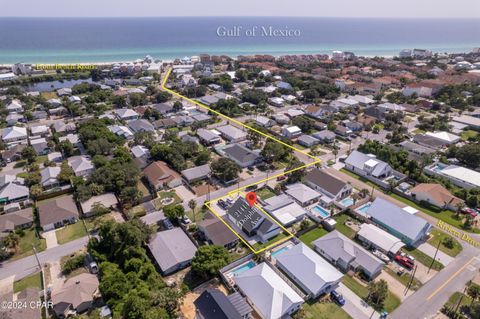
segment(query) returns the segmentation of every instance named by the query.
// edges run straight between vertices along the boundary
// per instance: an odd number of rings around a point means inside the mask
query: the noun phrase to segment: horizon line
[[[384,16],[299,16],[295,16],[273,15],[272,16],[266,15],[235,15],[231,16],[227,15],[174,15],[172,16],[0,16],[0,19],[5,18],[28,18],[49,19],[62,18],[66,19],[85,18],[100,19],[135,18],[310,18],[333,19],[340,19],[338,18],[347,19],[407,19],[411,20],[426,19],[433,20],[438,19],[447,20],[445,19],[458,20],[480,20],[480,17],[442,17],[444,16],[436,17],[406,17]]]

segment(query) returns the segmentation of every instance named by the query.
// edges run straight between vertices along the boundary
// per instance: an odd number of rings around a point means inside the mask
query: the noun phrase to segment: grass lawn
[[[175,191],[162,191],[157,193],[158,196],[159,197],[154,200],[154,204],[157,209],[159,209],[164,206],[163,205],[161,202],[161,200],[165,198],[172,197],[174,198],[174,202],[171,204],[170,205],[179,203],[182,201]]]
[[[344,168],[341,168],[340,171],[354,178],[359,180],[364,183],[370,186],[370,187],[374,187],[377,190],[382,191],[382,189],[377,185],[367,179],[352,172]],[[369,190],[371,190],[370,188]]]
[[[269,188],[265,187],[256,192],[259,197],[263,200],[265,200],[272,197],[276,196],[274,192],[272,192]]]
[[[470,306],[471,302],[471,298],[467,295],[465,295],[461,292],[454,292],[449,298],[446,304],[444,305],[448,307],[449,308],[455,308],[463,295],[463,298],[460,304],[459,308],[463,306]]]
[[[328,231],[321,227],[318,227],[300,236],[299,238],[302,242],[311,247],[313,247],[312,242],[317,239],[327,234],[329,232]]]
[[[15,175],[18,177],[21,178],[27,178],[29,174],[28,172],[22,172]]]
[[[463,229],[463,222],[461,219],[457,219],[454,212],[447,210],[435,210],[421,206],[418,204],[410,200],[393,193],[389,195],[398,200],[427,214],[445,222],[453,226],[465,231],[469,232],[480,233],[480,229],[477,228],[470,230]]]
[[[305,319],[328,319],[332,318],[339,319],[346,319],[351,318],[341,307],[336,304],[332,302],[320,302],[307,302],[302,305],[302,307],[305,313]]]
[[[408,284],[410,280],[410,273],[405,272],[401,275],[400,276],[394,271],[387,267],[383,269],[385,271],[393,277],[400,282],[406,287]],[[410,289],[417,290],[422,286],[422,283],[416,278],[414,278],[411,285]]]
[[[431,237],[428,241],[432,246],[437,247],[438,243],[441,242],[439,249],[440,250],[450,256],[454,257],[458,255],[462,250],[463,249],[459,242],[454,238],[446,233],[441,231],[437,229],[432,229],[430,232]],[[453,248],[449,248],[445,246],[443,242],[445,238],[450,238],[448,237],[452,238],[454,243]]]
[[[307,148],[297,143],[294,143],[293,147],[294,147],[300,150],[304,150]]]
[[[16,293],[28,288],[35,288],[42,289],[42,284],[41,273],[39,272],[24,278],[18,281],[15,281],[13,285],[13,289],[14,293]]]
[[[79,221],[74,224],[68,225],[56,231],[57,240],[60,245],[74,240],[83,237],[87,235],[86,230],[82,221]]]
[[[32,243],[36,248],[38,253],[46,249],[46,240],[37,236],[36,232],[33,228],[24,231],[24,236],[20,238],[16,253],[12,256],[11,260],[19,259],[33,254]]]
[[[58,98],[58,94],[57,96],[56,92],[41,92],[41,94],[40,95],[47,100],[51,99]]]
[[[368,296],[368,288],[362,285],[355,279],[347,275],[345,275],[342,280],[342,283],[346,286],[361,298],[364,299]],[[399,306],[401,302],[399,298],[389,291],[386,299],[384,302],[384,311],[385,310],[390,313]],[[377,309],[378,310],[383,310],[383,309]]]
[[[146,197],[150,195],[150,191],[149,190],[143,182],[139,180],[137,183],[137,188],[141,194],[142,197]]]
[[[408,254],[412,256],[419,262],[428,267],[432,264],[433,258],[432,258],[419,250],[411,247],[405,247],[401,249]],[[443,269],[444,267],[445,266],[436,260],[433,263],[432,269],[436,270],[438,271]]]
[[[351,239],[355,237],[356,232],[346,225],[345,224],[345,220],[346,222],[347,218],[353,219],[353,218],[345,214],[341,214],[341,215],[334,216],[334,220],[335,219],[337,223],[335,227],[335,229],[342,233],[344,235]]]
[[[47,155],[40,155],[42,156],[37,156],[35,160],[35,163],[39,164],[43,164],[48,158]]]
[[[470,138],[475,138],[478,134],[479,133],[473,130],[467,130],[462,132],[461,132],[460,136],[463,141],[467,141]]]
[[[87,218],[84,219],[86,225],[88,230],[91,231],[96,229],[100,226],[102,222],[105,222],[110,220],[114,220],[114,219],[109,213],[98,216],[94,216]]]
[[[281,232],[276,236],[272,238],[265,243],[263,244],[257,243],[253,245],[253,247],[255,250],[259,250],[268,246],[272,244],[280,241],[283,239],[284,239],[289,236],[286,232]]]

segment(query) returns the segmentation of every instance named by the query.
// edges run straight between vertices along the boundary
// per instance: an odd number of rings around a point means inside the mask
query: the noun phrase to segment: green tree
[[[175,222],[179,218],[183,218],[181,217],[185,216],[185,210],[183,206],[182,205],[178,205],[170,204],[172,205],[168,205],[163,208],[163,211],[166,217]]]
[[[34,163],[36,159],[37,155],[36,151],[35,150],[32,146],[28,146],[24,148],[21,153],[22,157],[22,158],[26,159],[29,164]]]
[[[74,147],[72,143],[68,140],[64,140],[59,143],[59,148],[65,158],[68,157],[72,156],[74,151]]]
[[[255,131],[251,130],[249,130],[247,134],[247,140],[252,144],[252,148],[256,149],[259,145],[261,141],[261,135]]]
[[[229,255],[227,250],[222,246],[209,245],[205,245],[200,247],[195,254],[194,258],[192,260],[192,270],[196,273],[204,277],[214,276],[217,275],[218,271],[229,263]]]
[[[472,300],[471,305],[475,302],[480,298],[480,285],[479,285],[475,283],[471,282],[468,287],[467,289],[467,293],[469,297],[470,296]]]
[[[75,175],[73,169],[69,166],[67,161],[63,161],[61,165],[60,172],[57,177],[57,180],[61,183],[69,183],[72,177]]]
[[[285,159],[288,154],[290,154],[290,149],[287,148],[283,145],[275,141],[268,139],[266,142],[261,154],[266,161],[267,163],[276,162]]]
[[[194,223],[196,220],[195,209],[197,205],[197,203],[195,199],[191,199],[188,203],[189,208],[192,210],[193,220]]]
[[[219,179],[224,182],[235,180],[239,174],[242,170],[240,166],[230,159],[226,158],[220,158],[212,163],[211,166],[212,173]]]
[[[385,280],[381,279],[381,280],[374,282],[376,281],[371,281],[368,286],[368,293],[367,300],[373,304],[379,307],[383,307],[384,302],[388,295],[388,284]]]

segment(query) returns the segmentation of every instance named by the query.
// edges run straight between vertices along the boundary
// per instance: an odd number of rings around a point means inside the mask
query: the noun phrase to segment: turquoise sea
[[[403,48],[426,48],[438,52],[470,52],[472,48],[480,46],[480,19],[374,19],[340,18],[230,17],[203,18],[182,17],[178,18],[0,18],[0,65],[19,62],[42,63],[63,63],[128,61],[143,57],[148,54],[155,58],[168,59],[205,53],[214,54],[225,54],[233,56],[241,54],[270,54],[274,55],[330,53],[334,50],[345,50],[352,51],[359,55],[371,56],[378,55],[388,56],[395,55]],[[296,36],[262,36],[259,31],[253,36],[247,36],[247,32],[255,29],[260,31],[262,27],[283,30],[298,31]],[[225,30],[241,29],[237,36],[223,36],[218,34],[219,27]]]

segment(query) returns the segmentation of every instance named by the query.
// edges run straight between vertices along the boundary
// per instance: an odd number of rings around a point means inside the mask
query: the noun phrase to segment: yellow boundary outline
[[[270,135],[264,133],[237,120],[229,117],[199,102],[184,96],[165,86],[169,78],[173,68],[169,68],[161,84],[162,89],[172,94],[173,95],[199,106],[217,115],[226,119],[231,122],[235,123],[255,132],[267,138],[277,142],[314,160],[313,162],[272,176],[239,188],[236,190],[232,191],[221,197],[204,203],[205,206],[231,230],[253,253],[258,254],[273,246],[277,245],[295,236],[276,220],[261,207],[257,204],[254,205],[261,210],[265,215],[279,226],[284,232],[288,233],[288,236],[269,245],[261,249],[256,250],[221,217],[210,205],[213,202],[228,197],[245,189],[248,187],[266,182],[272,179],[289,174],[295,171],[320,163],[320,159],[310,154],[292,146]]]

